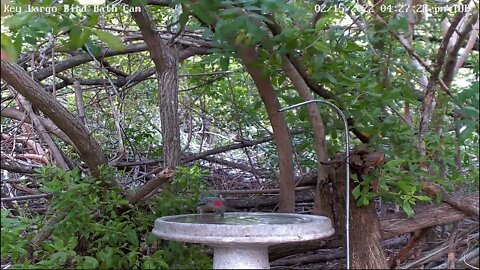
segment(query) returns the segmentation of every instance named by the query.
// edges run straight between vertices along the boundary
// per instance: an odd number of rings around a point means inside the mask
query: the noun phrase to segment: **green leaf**
[[[8,18],[4,21],[2,26],[8,27],[10,30],[15,31],[27,24],[32,17],[33,17],[33,13],[29,12],[23,12],[14,15]]]
[[[137,234],[135,230],[131,229],[132,230],[127,231],[126,236],[127,241],[128,241],[135,247],[137,247],[139,244],[139,242]]]
[[[18,58],[19,55],[22,50],[23,42],[24,41],[22,31],[19,31],[16,36],[14,42],[15,51],[18,52],[15,58]]]
[[[469,116],[474,118],[477,119],[479,118],[479,110],[476,108],[472,106],[466,106],[460,111],[462,115]]]
[[[411,192],[413,186],[409,183],[405,181],[399,181],[398,184],[398,186],[403,193],[407,194]]]
[[[146,258],[142,264],[142,269],[156,269],[156,267],[153,259],[149,257],[147,259]]]
[[[96,258],[89,256],[84,256],[83,267],[85,269],[97,269],[99,265],[99,263]]]
[[[469,126],[461,132],[460,136],[459,137],[459,143],[462,144],[464,143],[466,139],[468,139],[471,135],[477,128],[475,125],[470,125],[472,126]]]
[[[359,200],[357,200],[357,204],[356,205],[360,207],[363,207],[368,205],[369,203],[369,201],[367,197],[365,196],[361,196]]]
[[[361,190],[360,185],[358,185],[352,190],[352,194],[355,199],[356,199],[360,196],[361,192]]]
[[[121,199],[118,201],[119,205],[128,205],[129,203],[129,201],[125,199]]]
[[[68,242],[67,247],[67,249],[72,250],[77,246],[78,242],[78,241],[77,237],[71,237]]]
[[[47,33],[53,31],[52,26],[50,25],[48,20],[42,17],[40,17],[35,19],[30,23],[29,27],[31,27],[37,31],[38,32]]]
[[[168,264],[164,261],[162,260],[160,260],[157,262],[158,264],[161,268],[162,269],[168,269],[170,268]]]
[[[149,232],[147,236],[146,241],[147,245],[151,245],[156,241],[158,241],[158,239],[153,233]]]
[[[249,17],[253,17],[254,18],[268,23],[273,24],[274,22],[270,20],[270,19],[265,16],[255,13],[251,13],[250,15],[249,13]]]
[[[1,47],[6,53],[8,57],[9,61],[14,62],[16,61],[18,57],[18,53],[10,37],[2,33],[1,36]]]
[[[182,26],[182,27],[186,25],[190,16],[190,13],[185,11],[181,13],[178,20],[180,26]]]
[[[229,62],[230,62],[228,57],[224,57],[220,58],[220,67],[223,69],[221,70],[227,71],[229,67]]]
[[[205,10],[200,6],[196,4],[195,4],[191,6],[192,9],[195,14],[196,15],[197,15],[200,20],[210,25],[215,23],[215,21],[213,17],[209,15],[207,11]]]
[[[132,251],[127,254],[127,258],[130,266],[133,266],[137,264],[138,256],[136,255],[138,255],[137,251],[134,250]]]
[[[92,29],[92,31],[100,40],[108,45],[108,46],[117,51],[123,51],[124,49],[124,45],[122,41],[119,37],[112,34],[108,32],[103,31],[94,29]]]
[[[386,163],[385,163],[384,167],[395,167],[401,165],[405,163],[405,160],[403,159],[393,159],[395,160],[391,160]]]
[[[386,179],[382,178],[379,180],[379,184],[380,190],[384,191],[388,191],[389,188],[388,187]]]
[[[62,238],[56,237],[54,240],[54,242],[52,246],[53,246],[55,250],[63,250],[65,246],[64,247],[64,242]]]
[[[231,8],[223,10],[218,14],[222,17],[235,17],[240,14],[241,10],[237,8]]]
[[[402,32],[407,30],[408,26],[408,22],[406,17],[405,16],[389,20],[387,28],[390,30],[397,32]]]
[[[72,25],[70,28],[69,35],[70,41],[69,39],[68,45],[67,45],[69,49],[74,50],[81,47],[83,44],[80,45],[80,38],[82,33],[82,29],[80,26],[76,25]]]
[[[132,6],[143,6],[147,5],[148,1],[147,3],[147,0],[132,0],[131,3]]]
[[[413,197],[417,199],[417,200],[424,201],[429,201],[427,202],[431,201],[431,198],[429,196],[421,195],[414,195]]]
[[[338,82],[335,77],[330,74],[331,73],[326,73],[326,76],[327,80],[333,84],[338,84]]]
[[[408,217],[412,217],[415,213],[412,208],[410,203],[408,201],[404,201],[404,203],[402,205],[402,209],[404,210]]]
[[[90,36],[91,30],[88,28],[84,28],[80,36],[79,41],[79,47],[82,47],[88,40]]]
[[[88,15],[87,26],[93,26],[97,24],[99,20],[99,14],[101,13],[97,12],[90,12]]]

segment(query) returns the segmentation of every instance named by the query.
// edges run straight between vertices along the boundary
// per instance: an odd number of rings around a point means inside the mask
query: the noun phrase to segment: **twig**
[[[1,165],[0,163],[0,168],[11,172],[22,173],[32,174],[35,173],[34,169],[31,169],[23,167],[12,165],[5,163],[2,159]]]
[[[462,262],[466,263],[472,259],[478,257],[479,253],[479,249],[478,247],[472,251],[456,261],[457,263]],[[432,268],[433,269],[445,269],[447,265],[447,262]],[[479,268],[474,267],[477,269]]]
[[[444,245],[435,249],[429,254],[415,261],[402,266],[397,269],[409,269],[414,267],[421,263],[426,263],[433,260],[438,257],[440,256],[444,256],[448,247],[448,245]],[[469,235],[467,239],[462,240],[457,243],[459,246],[467,244],[471,237],[472,238],[478,238],[479,234],[480,233],[476,233],[472,235]]]
[[[37,195],[30,195],[20,196],[8,198],[1,198],[1,202],[18,201],[30,200],[34,199],[45,198],[49,198],[53,195],[49,194],[39,194]]]
[[[420,240],[430,228],[431,227],[427,227],[422,229],[414,231],[414,235],[407,244],[396,256],[391,258],[389,262],[389,265],[390,269],[396,269],[397,266],[403,261],[407,259],[409,255],[413,248],[415,248]]]
[[[253,189],[251,190],[215,190],[216,193],[221,194],[256,194],[275,193],[279,193],[280,191],[280,189]],[[313,189],[316,187],[314,186],[304,186],[300,187],[296,187],[295,190],[296,191],[308,190]]]
[[[455,256],[457,245],[457,237],[459,225],[459,221],[458,221],[454,223],[454,228],[453,226],[452,232],[449,238],[449,242],[448,245],[449,249],[447,259],[447,268],[450,269],[455,269]]]

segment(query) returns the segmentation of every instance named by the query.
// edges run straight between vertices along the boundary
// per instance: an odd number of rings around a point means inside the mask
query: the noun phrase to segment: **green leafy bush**
[[[33,221],[23,217],[17,216],[13,217],[9,217],[9,210],[1,209],[1,257],[2,261],[5,260],[17,261],[23,257],[27,253],[26,246],[28,240],[25,235],[25,233],[29,225]]]
[[[27,267],[32,268],[52,269],[71,268],[79,269],[110,268],[157,269],[182,268],[211,268],[211,259],[203,253],[204,246],[163,241],[155,237],[151,232],[154,221],[158,216],[192,212],[195,208],[195,202],[204,187],[202,180],[204,173],[196,167],[178,169],[178,175],[172,183],[164,189],[151,205],[132,206],[124,197],[122,190],[114,185],[115,171],[107,167],[101,168],[101,177],[97,179],[83,175],[77,170],[65,171],[56,167],[44,167],[38,171],[43,191],[52,194],[51,206],[54,212],[65,213],[65,217],[54,227],[51,237],[42,244],[34,253],[35,260]],[[2,212],[2,259],[8,258],[19,267],[24,269],[25,265],[20,265],[20,258],[26,254],[25,249],[28,239],[22,235],[32,221],[21,218],[6,218],[7,212]],[[153,214],[149,210],[157,209]],[[31,231],[31,236],[37,232]]]

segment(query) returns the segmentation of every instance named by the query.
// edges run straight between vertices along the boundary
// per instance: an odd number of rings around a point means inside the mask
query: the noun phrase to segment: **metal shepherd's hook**
[[[350,212],[349,214],[350,206],[349,200],[350,186],[350,182],[349,155],[350,157],[349,151],[350,145],[349,147],[348,124],[346,118],[342,111],[335,105],[327,101],[323,100],[315,99],[317,100],[311,100],[303,102],[290,106],[284,108],[279,110],[279,112],[282,112],[299,107],[300,106],[312,103],[322,103],[328,105],[332,108],[339,114],[342,119],[344,123],[345,141],[345,153],[346,155],[345,160],[346,164],[345,169],[345,189],[346,187],[345,196],[345,206],[346,210],[345,219],[346,257],[346,268],[350,270],[350,239],[349,226]]]

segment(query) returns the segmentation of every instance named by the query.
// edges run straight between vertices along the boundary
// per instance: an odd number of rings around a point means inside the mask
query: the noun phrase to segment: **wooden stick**
[[[254,189],[250,190],[215,190],[213,191],[219,194],[256,194],[275,193],[279,193],[281,189]],[[295,191],[299,191],[313,189],[316,187],[314,186],[303,186],[301,187],[297,187],[296,186]]]
[[[176,172],[175,170],[170,168],[167,168],[162,171],[152,180],[151,180],[130,195],[127,198],[130,203],[134,204],[143,199],[149,194],[166,183],[174,176]]]
[[[6,198],[1,198],[1,202],[18,201],[29,200],[34,199],[45,198],[49,198],[53,195],[49,194],[39,194],[37,195],[29,195],[21,196]]]

